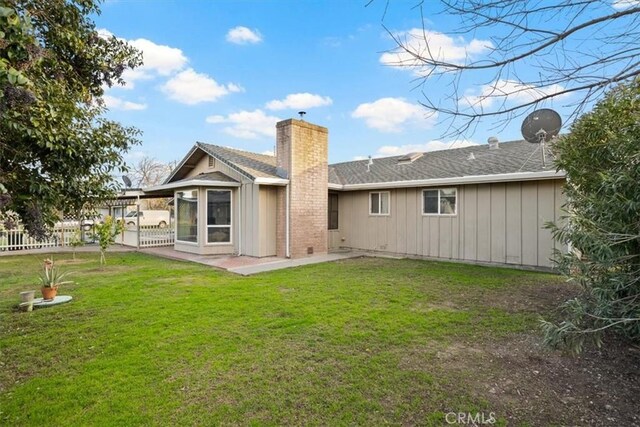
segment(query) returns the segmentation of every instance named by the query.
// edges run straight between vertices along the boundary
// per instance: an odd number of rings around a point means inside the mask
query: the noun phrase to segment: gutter
[[[520,172],[505,174],[479,175],[472,175],[459,177],[416,180],[352,184],[342,184],[329,183],[328,188],[332,190],[352,191],[357,190],[382,189],[416,187],[423,187],[449,185],[476,184],[483,183],[506,182],[528,181],[535,180],[560,179],[566,176],[565,171],[553,171],[535,172]]]
[[[254,184],[267,185],[284,186],[288,186],[289,182],[289,180],[288,179],[280,178],[273,178],[259,177],[254,180]]]
[[[212,187],[239,187],[241,184],[237,182],[220,181],[204,180],[189,180],[187,181],[179,181],[167,184],[152,187],[144,188],[142,192],[151,192],[179,188],[195,186]]]

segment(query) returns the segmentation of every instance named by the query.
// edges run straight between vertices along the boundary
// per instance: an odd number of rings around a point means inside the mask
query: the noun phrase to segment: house
[[[203,143],[194,146],[162,185],[145,189],[145,194],[175,197],[176,238],[175,249],[199,254],[238,254],[258,257],[273,256],[299,258],[339,248],[347,248],[412,256],[541,267],[551,267],[550,257],[558,245],[544,226],[546,222],[560,220],[563,195],[564,174],[542,164],[539,145],[518,141],[432,152],[348,162],[328,165],[328,129],[302,120],[290,119],[277,123],[276,156],[271,156]]]

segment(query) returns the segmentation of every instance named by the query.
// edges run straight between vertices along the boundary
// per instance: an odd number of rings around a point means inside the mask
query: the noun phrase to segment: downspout
[[[239,223],[238,232],[238,256],[242,256],[242,230],[243,226],[242,217],[242,189],[244,185],[242,182],[239,188],[238,186],[238,225]]]
[[[286,201],[285,212],[285,252],[286,258],[290,258],[290,199],[289,201],[290,195],[290,190],[289,188],[290,184],[286,184],[286,193],[285,197]]]

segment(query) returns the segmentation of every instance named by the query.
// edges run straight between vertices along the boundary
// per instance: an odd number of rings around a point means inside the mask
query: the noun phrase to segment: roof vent
[[[488,138],[489,149],[499,149],[499,141],[497,137],[493,136]]]
[[[369,155],[368,159],[367,168],[367,172],[370,172],[370,168],[373,163],[373,160],[371,155]]]
[[[405,155],[399,158],[398,157],[397,163],[400,164],[407,164],[412,163],[416,160],[423,156],[424,153],[420,152],[414,152]]]
[[[473,152],[469,154],[467,158],[467,160],[472,161],[470,160],[475,160],[476,158]]]

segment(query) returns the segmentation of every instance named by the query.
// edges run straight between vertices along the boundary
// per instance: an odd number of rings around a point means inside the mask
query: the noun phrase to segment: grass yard
[[[9,425],[354,425],[445,425],[445,413],[495,413],[496,425],[635,425],[639,392],[639,351],[616,341],[576,359],[541,347],[537,324],[540,314],[549,314],[558,303],[576,291],[558,276],[514,270],[422,261],[364,258],[241,277],[200,265],[172,261],[134,253],[108,254],[109,265],[101,271],[97,254],[82,254],[74,263],[67,254],[54,257],[59,266],[74,271],[75,284],[64,287],[60,293],[74,295],[73,303],[23,314],[15,309],[19,291],[34,289],[43,256],[0,256],[0,424]]]

